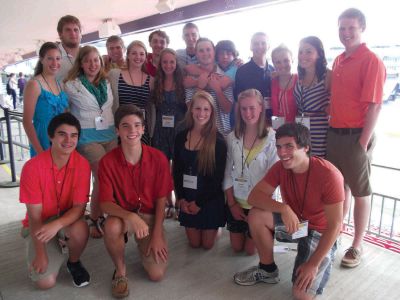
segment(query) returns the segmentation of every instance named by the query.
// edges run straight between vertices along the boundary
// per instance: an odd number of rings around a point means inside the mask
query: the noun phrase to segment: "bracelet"
[[[228,207],[231,208],[238,204],[237,202],[233,202],[235,203],[231,205],[228,204]]]

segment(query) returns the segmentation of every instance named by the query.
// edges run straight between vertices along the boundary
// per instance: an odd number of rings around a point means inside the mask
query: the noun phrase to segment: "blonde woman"
[[[71,113],[81,122],[82,130],[77,150],[89,161],[94,179],[91,200],[91,236],[99,239],[102,235],[102,225],[104,218],[99,206],[98,199],[98,181],[97,177],[98,163],[103,156],[117,145],[112,109],[113,103],[113,97],[110,84],[106,78],[104,64],[99,52],[95,47],[87,45],[80,49],[76,60],[65,81],[65,90],[68,96]]]
[[[225,171],[224,188],[228,206],[227,217],[227,227],[230,233],[231,246],[235,252],[240,252],[244,250],[249,255],[255,254],[255,245],[249,234],[249,228],[247,222],[247,217],[248,213],[251,208],[247,201],[247,197],[252,189],[265,175],[269,169],[278,159],[275,143],[275,133],[273,129],[265,125],[265,103],[261,94],[257,89],[249,89],[239,93],[235,113],[235,120],[237,120],[234,131],[229,134],[227,138],[227,162]]]
[[[144,114],[145,122],[145,131],[142,137],[142,142],[150,146],[150,139],[155,125],[150,122],[154,122],[155,114],[155,110],[150,108],[150,93],[152,89],[154,78],[148,74],[145,62],[146,62],[147,50],[145,45],[141,41],[135,40],[128,45],[126,54],[127,68],[121,69],[123,70],[115,69],[110,71],[109,76],[116,101],[114,105],[114,113],[119,105],[133,104],[140,108]]]
[[[179,220],[181,225],[185,227],[188,240],[191,247],[198,248],[211,249],[215,242],[219,228],[225,226],[224,195],[222,188],[226,159],[226,144],[221,134],[217,132],[216,121],[216,112],[211,95],[204,91],[198,91],[192,96],[185,118],[186,129],[177,135],[175,142],[175,148],[173,166],[176,197],[180,208]]]

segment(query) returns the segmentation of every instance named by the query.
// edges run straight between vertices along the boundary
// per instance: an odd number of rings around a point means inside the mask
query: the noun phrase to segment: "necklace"
[[[136,86],[133,80],[133,79],[130,72],[129,67],[128,69],[128,73],[133,86]],[[141,80],[139,85],[136,85],[139,86],[141,86],[143,82],[143,73],[141,70]]]
[[[189,137],[188,146],[189,150],[193,150],[193,151],[196,150],[203,138],[204,137],[200,136],[199,140],[198,140],[193,149],[191,149],[190,145],[191,137],[191,131],[189,131]]]
[[[243,139],[242,152],[241,159],[242,157],[242,166],[241,175],[243,176],[244,167],[247,161],[254,146],[258,138],[256,134],[256,136],[247,155],[245,159],[244,158],[245,139],[245,135],[243,135]]]
[[[54,96],[59,97],[61,92],[60,87],[59,87],[57,83],[56,85],[58,89],[58,94],[56,95],[53,91],[51,87],[43,74],[42,72],[41,75],[41,76],[45,82],[48,87],[50,91]]]

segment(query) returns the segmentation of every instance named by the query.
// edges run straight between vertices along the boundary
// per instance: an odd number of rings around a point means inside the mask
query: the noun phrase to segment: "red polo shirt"
[[[42,222],[51,217],[56,216],[58,212],[58,197],[60,201],[59,206],[60,212],[64,212],[77,204],[84,204],[88,202],[90,187],[90,166],[87,160],[74,150],[71,155],[68,164],[59,170],[53,163],[50,148],[26,162],[22,170],[20,182],[20,202],[27,204],[42,204]],[[24,227],[28,227],[28,213],[22,223]]]
[[[126,210],[133,211],[137,209],[140,201],[140,211],[144,213],[151,214],[155,214],[155,201],[162,197],[167,197],[173,188],[172,178],[168,161],[164,154],[160,151],[156,149],[142,144],[142,157],[141,161],[133,165],[126,161],[121,146],[114,149],[105,155],[101,160],[99,164],[99,172],[98,172],[100,191],[100,201],[105,202],[109,201],[117,204]]]
[[[369,50],[365,44],[361,44],[348,58],[344,52],[336,58],[333,65],[331,87],[331,113],[330,126],[337,128],[363,128],[368,107],[370,103],[382,103],[383,93],[383,88],[386,77],[386,72],[384,64],[378,56]]]
[[[156,75],[157,68],[153,65],[153,57],[152,53],[148,53],[147,58],[145,62],[146,67],[148,74],[152,76],[153,77],[157,76]]]

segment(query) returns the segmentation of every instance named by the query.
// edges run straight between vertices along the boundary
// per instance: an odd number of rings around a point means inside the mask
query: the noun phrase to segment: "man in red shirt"
[[[327,138],[327,159],[333,163],[343,174],[346,186],[346,198],[344,206],[344,217],[347,213],[350,205],[350,191],[354,198],[354,239],[351,247],[347,249],[341,263],[344,267],[357,267],[361,261],[361,245],[368,222],[370,210],[370,196],[372,192],[369,179],[370,175],[370,161],[375,142],[373,133],[381,107],[383,94],[383,88],[386,76],[384,64],[378,56],[369,50],[362,40],[362,34],[366,27],[365,17],[361,11],[352,8],[346,10],[340,15],[338,20],[340,40],[345,47],[345,52],[336,58],[333,65],[331,86],[330,127]]]
[[[149,42],[150,46],[152,49],[152,53],[148,53],[147,57],[146,62],[145,61],[147,71],[151,76],[155,77],[159,62],[160,58],[161,51],[166,48],[168,47],[170,41],[169,38],[165,31],[157,30],[152,32],[149,36]]]
[[[311,145],[309,132],[307,128],[300,124],[285,124],[276,131],[276,142],[277,152],[280,159],[268,172],[264,178],[256,185],[249,196],[248,201],[253,207],[250,211],[248,219],[251,234],[259,254],[260,260],[259,265],[242,272],[235,274],[234,279],[238,285],[252,285],[259,282],[272,283],[279,283],[279,272],[274,260],[273,250],[274,242],[274,233],[277,238],[291,241],[295,239],[298,243],[298,251],[292,277],[293,286],[292,291],[295,299],[313,299],[316,295],[321,294],[329,278],[335,252],[337,247],[336,240],[341,228],[344,195],[343,178],[339,171],[329,162],[319,157],[310,157]],[[283,202],[275,201],[272,197],[275,190],[279,185]]]
[[[50,122],[48,128],[48,133],[51,143],[50,149],[29,160],[22,169],[20,185],[20,202],[26,204],[27,214],[23,221],[22,236],[27,240],[28,252],[27,256],[31,279],[35,282],[36,286],[41,289],[48,289],[55,285],[58,272],[66,257],[66,252],[70,252],[67,267],[72,276],[75,286],[80,287],[87,285],[90,280],[90,276],[79,260],[82,253],[86,246],[88,238],[88,225],[82,218],[88,199],[90,184],[90,167],[88,161],[75,151],[80,133],[80,123],[71,113],[63,113],[53,118]]]
[[[112,150],[101,159],[99,166],[100,203],[102,211],[108,215],[104,229],[104,241],[107,249],[114,263],[115,267],[112,283],[112,295],[117,298],[126,297],[129,292],[124,253],[128,235],[134,234],[142,259],[142,263],[150,279],[157,282],[163,278],[167,266],[168,252],[163,227],[164,213],[167,197],[173,189],[173,184],[168,161],[164,154],[160,150],[141,144],[141,138],[144,132],[144,120],[142,111],[134,105],[123,105],[118,108],[115,114],[115,126],[120,142],[120,146]]]

